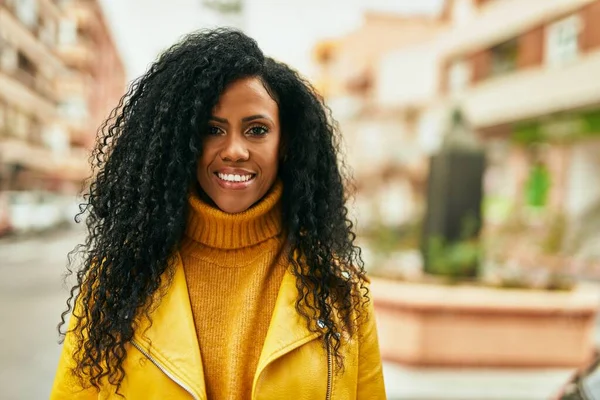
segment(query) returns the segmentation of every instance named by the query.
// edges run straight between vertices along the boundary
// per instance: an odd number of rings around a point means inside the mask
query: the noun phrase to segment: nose
[[[224,145],[223,149],[221,151],[220,155],[223,161],[236,162],[244,161],[248,160],[249,156],[249,152],[246,146],[245,139],[240,135],[232,134],[227,136]]]

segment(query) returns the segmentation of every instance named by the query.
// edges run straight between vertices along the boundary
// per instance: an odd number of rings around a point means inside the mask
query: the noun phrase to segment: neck
[[[283,191],[283,184],[278,181],[262,199],[248,210],[235,214],[231,214],[224,212],[195,193],[191,194],[189,198],[189,211],[186,232],[186,236],[200,244],[214,248],[227,249],[238,249],[255,245],[277,236],[282,232],[281,199]]]

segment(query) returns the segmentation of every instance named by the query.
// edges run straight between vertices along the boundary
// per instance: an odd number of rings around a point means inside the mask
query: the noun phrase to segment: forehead
[[[277,114],[278,110],[277,104],[265,88],[263,82],[258,78],[254,77],[250,77],[234,81],[227,86],[221,95],[213,111],[217,114],[225,112],[230,112],[259,111],[263,113]]]

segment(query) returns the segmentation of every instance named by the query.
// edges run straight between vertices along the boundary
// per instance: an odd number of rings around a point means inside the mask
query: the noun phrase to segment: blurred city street
[[[66,254],[83,238],[81,227],[46,234],[18,239],[5,239],[0,242],[0,319],[5,327],[0,334],[0,383],[2,400],[34,400],[48,398],[60,350],[56,328],[68,294],[62,282],[66,261]],[[389,399],[423,400],[449,399],[456,400],[512,400],[540,400],[549,398],[568,378],[572,371],[568,369],[530,370],[495,370],[428,369],[412,368],[386,363],[384,369]]]
[[[63,288],[62,279],[66,263],[66,255],[82,236],[79,230],[71,230],[20,240],[0,240],[0,319],[4,328],[0,332],[0,384],[2,388],[1,399],[48,399],[60,350],[56,328],[65,305],[67,290]]]
[[[63,282],[69,251],[84,240],[84,228],[72,223],[83,195],[89,192],[89,156],[96,143],[98,129],[134,82],[162,52],[186,34],[202,28],[232,25],[255,39],[265,54],[291,66],[311,83],[332,113],[342,137],[339,150],[353,173],[353,198],[347,205],[371,284],[388,398],[411,400],[529,400],[554,399],[576,371],[582,371],[600,350],[600,93],[600,0],[285,0],[179,0],[175,3],[158,0],[0,0],[0,323],[0,400],[48,399],[60,351],[57,328],[70,286]]]

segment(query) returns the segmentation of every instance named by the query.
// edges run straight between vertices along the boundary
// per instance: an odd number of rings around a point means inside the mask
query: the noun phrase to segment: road
[[[48,398],[60,349],[56,328],[68,294],[62,280],[66,264],[66,255],[83,237],[82,231],[74,229],[21,240],[0,240],[0,319],[4,328],[0,330],[0,400],[35,400]],[[536,400],[547,399],[572,372],[568,370],[468,370],[406,368],[398,365],[384,364],[384,371],[389,399],[422,400],[496,400]]]
[[[60,350],[56,328],[68,293],[62,282],[66,264],[66,255],[82,237],[81,230],[72,230],[16,241],[12,239],[0,241],[0,319],[3,327],[0,331],[0,398],[4,400],[41,399],[48,398]]]

